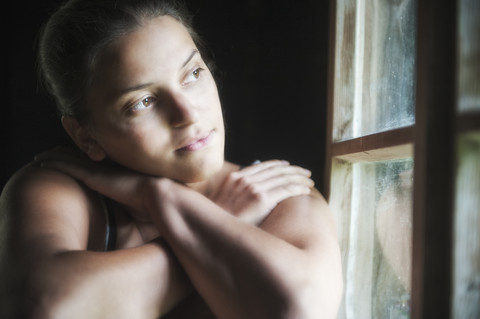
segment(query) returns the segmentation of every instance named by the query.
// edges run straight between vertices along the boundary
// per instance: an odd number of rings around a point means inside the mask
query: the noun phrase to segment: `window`
[[[454,318],[480,317],[480,69],[480,44],[476,38],[480,29],[480,4],[474,0],[461,0],[445,4],[433,1],[398,0],[394,1],[368,0],[338,0],[331,2],[331,29],[327,145],[326,192],[335,215],[342,254],[345,289],[339,318],[443,318],[449,314]]]
[[[480,43],[478,39],[480,28],[480,2],[473,0],[459,0],[457,24],[457,57],[456,66],[458,71],[457,90],[458,94],[456,103],[457,133],[456,159],[457,165],[455,192],[454,226],[453,237],[454,241],[453,254],[453,307],[452,318],[480,318]]]
[[[365,1],[346,0],[336,2],[333,94],[331,114],[333,123],[330,134],[332,160],[330,205],[336,213],[344,266],[345,295],[339,318],[401,318],[409,315],[411,268],[413,149],[412,132],[415,119],[414,101],[415,97],[416,9],[414,0],[390,2],[369,0]]]

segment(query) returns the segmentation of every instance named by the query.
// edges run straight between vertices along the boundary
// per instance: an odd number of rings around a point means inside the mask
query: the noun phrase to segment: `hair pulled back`
[[[184,3],[159,0],[70,0],[58,9],[50,18],[43,28],[39,40],[38,62],[41,79],[49,93],[55,98],[58,111],[63,115],[73,116],[82,121],[86,119],[85,97],[93,76],[97,57],[102,50],[110,43],[116,39],[133,31],[151,18],[168,15],[176,19],[185,26],[200,51],[204,50],[202,42],[191,26],[191,19],[186,10]]]

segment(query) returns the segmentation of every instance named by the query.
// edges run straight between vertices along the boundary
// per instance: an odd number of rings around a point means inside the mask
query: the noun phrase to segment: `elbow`
[[[291,301],[287,318],[295,318],[316,319],[320,318],[327,319],[333,319],[337,318],[339,308],[343,291],[341,281],[336,283],[324,283],[325,286],[320,287],[314,284],[308,285],[304,289],[299,291],[295,297],[293,297]],[[309,286],[315,286],[313,287],[307,287]]]
[[[334,280],[329,279],[321,282],[313,281],[305,283],[296,289],[293,289],[287,301],[282,316],[279,318],[291,319],[295,318],[314,319],[322,318],[323,319],[336,319],[339,308],[343,291],[341,279]]]
[[[305,319],[335,319],[337,316],[343,292],[341,275],[335,275],[328,278],[320,279],[309,276],[302,279],[297,278],[295,283],[290,282],[269,295],[268,305],[264,304],[261,314],[255,315],[249,312],[248,317],[253,318],[292,319],[296,319],[300,318]]]
[[[337,258],[332,258],[332,256],[328,259],[329,263],[313,263],[301,273],[290,283],[287,295],[287,300],[284,315],[280,318],[286,318],[290,319],[295,318],[316,319],[320,318],[329,319],[337,318],[337,316],[343,294],[343,281],[340,257],[338,254]]]

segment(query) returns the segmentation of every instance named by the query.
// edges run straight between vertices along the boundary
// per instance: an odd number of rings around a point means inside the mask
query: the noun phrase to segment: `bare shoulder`
[[[88,241],[89,217],[88,212],[95,203],[93,194],[71,177],[57,171],[41,168],[32,163],[20,170],[11,178],[2,191],[0,199],[0,215],[3,234],[9,234],[8,238],[2,238],[2,241],[8,241],[16,244],[40,248],[71,249],[83,249]]]
[[[296,246],[301,248],[305,248],[320,241],[324,242],[328,241],[336,244],[337,240],[336,233],[336,225],[331,211],[327,202],[323,196],[317,189],[313,188],[310,195],[297,196],[289,198],[281,202],[277,206],[270,214],[261,226],[265,230],[292,243]]]
[[[54,202],[58,204],[62,199],[75,200],[88,200],[88,193],[85,188],[78,183],[75,179],[65,174],[55,170],[41,168],[34,163],[30,163],[12,176],[2,191],[0,200],[2,212],[7,211],[27,208],[32,206],[39,207],[50,204],[50,202]]]
[[[12,194],[21,191],[25,191],[33,189],[41,184],[42,186],[51,185],[66,186],[68,183],[72,186],[76,184],[78,185],[72,178],[58,171],[42,168],[34,162],[28,164],[15,173],[9,180],[2,191],[2,198],[3,200],[7,194],[9,199]]]

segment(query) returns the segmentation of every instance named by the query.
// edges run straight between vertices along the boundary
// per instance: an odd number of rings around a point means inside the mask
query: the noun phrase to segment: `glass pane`
[[[393,1],[367,1],[368,5],[366,9],[366,29],[365,50],[363,80],[362,135],[410,125],[414,123],[415,57],[416,52],[415,48],[416,30],[415,2],[411,0]]]
[[[412,211],[413,159],[371,163],[352,164],[335,160],[332,169],[332,179],[330,203],[336,217],[338,228],[338,234],[341,245],[345,286],[344,298],[338,318],[409,318],[412,238]]]
[[[458,157],[458,166],[456,184],[456,194],[454,240],[454,292],[453,309],[454,313],[453,318],[480,318],[480,131],[475,134],[465,135],[459,138],[457,155]]]
[[[334,107],[333,130],[333,141],[348,139],[353,137],[354,102],[355,82],[354,70],[355,62],[356,12],[356,0],[346,0],[344,1],[337,1],[336,26],[335,55],[334,84]]]
[[[412,0],[386,1],[379,0],[356,1],[337,1],[337,17],[334,92],[334,114],[333,141],[339,141],[362,136],[378,132],[410,125],[414,123],[415,59],[416,41],[416,2]]]
[[[480,111],[480,42],[479,38],[480,30],[480,2],[477,0],[459,0],[458,37],[458,65],[459,75],[458,92],[459,94],[458,111],[463,112],[475,110]]]

